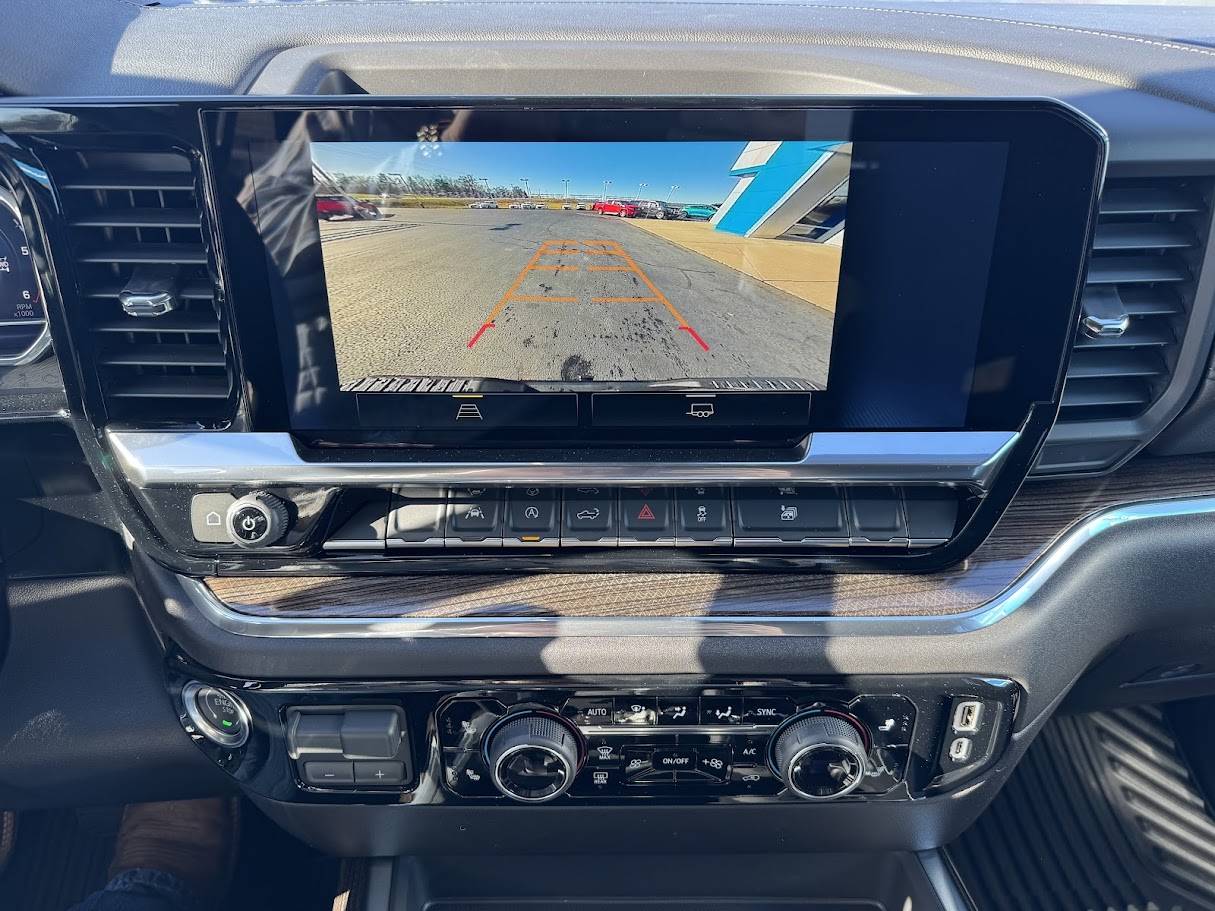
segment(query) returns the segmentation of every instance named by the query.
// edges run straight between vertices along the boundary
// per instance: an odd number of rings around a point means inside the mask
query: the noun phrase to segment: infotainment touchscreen
[[[384,378],[449,376],[549,382],[618,381],[680,381],[690,384],[720,378],[787,381],[826,388],[853,157],[851,142],[828,138],[812,141],[556,143],[311,142],[320,237],[341,388],[359,391]],[[997,188],[1003,175],[997,166],[990,177]]]
[[[426,445],[791,445],[818,430],[1016,430],[1036,403],[1058,402],[1104,159],[1104,139],[1094,126],[1058,103],[905,99],[762,102],[531,100],[462,105],[346,99],[338,109],[285,103],[210,112],[207,121],[227,260],[243,293],[236,329],[268,343],[244,370],[252,385],[257,427],[290,429],[318,442]]]

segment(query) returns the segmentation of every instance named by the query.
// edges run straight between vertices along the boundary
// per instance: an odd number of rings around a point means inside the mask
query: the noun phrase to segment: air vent
[[[1144,412],[1164,391],[1175,367],[1177,350],[1192,309],[1211,195],[1211,182],[1206,179],[1166,178],[1109,179],[1103,192],[1085,295],[1085,313],[1078,328],[1058,422],[1063,423],[1133,419]]]
[[[52,175],[63,204],[74,253],[84,323],[92,338],[92,356],[109,420],[127,423],[217,425],[229,419],[232,384],[216,302],[216,288],[209,266],[192,161],[176,152],[117,152],[108,150],[60,152],[53,161]],[[139,310],[131,300],[157,297],[160,305]]]

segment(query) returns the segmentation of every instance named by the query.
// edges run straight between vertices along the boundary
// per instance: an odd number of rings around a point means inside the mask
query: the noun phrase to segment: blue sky
[[[600,197],[604,180],[610,180],[609,197],[670,199],[674,202],[719,203],[736,183],[729,170],[746,144],[741,142],[585,143],[491,143],[473,142],[430,144],[408,143],[316,143],[312,144],[313,159],[326,171],[361,174],[394,173],[432,177],[443,175],[455,178],[468,174],[489,180],[491,185],[523,186],[521,178],[528,178],[532,194],[561,194],[564,179],[570,180],[569,191],[572,195]],[[639,189],[639,182],[650,186]]]

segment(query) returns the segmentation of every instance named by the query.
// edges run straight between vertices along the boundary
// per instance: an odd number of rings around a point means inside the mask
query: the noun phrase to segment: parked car
[[[658,200],[643,200],[638,203],[640,217],[659,219],[677,219],[685,217],[683,208]]]
[[[637,201],[613,199],[596,202],[592,205],[592,210],[604,215],[616,215],[620,217],[632,218],[637,217],[642,213]]]
[[[318,218],[329,220],[342,218],[379,219],[382,215],[378,207],[370,202],[358,200],[343,194],[328,194],[316,197],[316,213]]]
[[[685,205],[682,209],[684,217],[696,220],[709,220],[716,214],[719,208],[717,204],[710,205]]]
[[[482,200],[469,204],[468,208],[473,209],[492,209],[496,210],[500,208],[497,202],[490,200]]]
[[[354,214],[354,208],[351,201],[344,196],[332,195],[316,196],[316,213],[318,218],[329,220],[340,218],[351,218]]]

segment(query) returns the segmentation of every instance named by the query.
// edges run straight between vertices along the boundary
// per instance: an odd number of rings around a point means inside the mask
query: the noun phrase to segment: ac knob
[[[773,770],[794,794],[805,799],[828,800],[841,797],[851,792],[862,782],[867,769],[866,738],[859,724],[846,716],[829,712],[814,712],[793,717],[774,735],[770,757]]]
[[[251,548],[273,545],[281,539],[287,530],[290,520],[289,510],[283,500],[271,493],[258,492],[239,498],[229,507],[226,517],[227,526],[234,543],[240,547]]]
[[[504,718],[488,732],[485,743],[485,757],[494,784],[501,793],[520,802],[537,803],[550,801],[565,793],[572,784],[580,766],[583,753],[583,745],[580,734],[569,724],[557,716],[537,711],[527,711]]]

